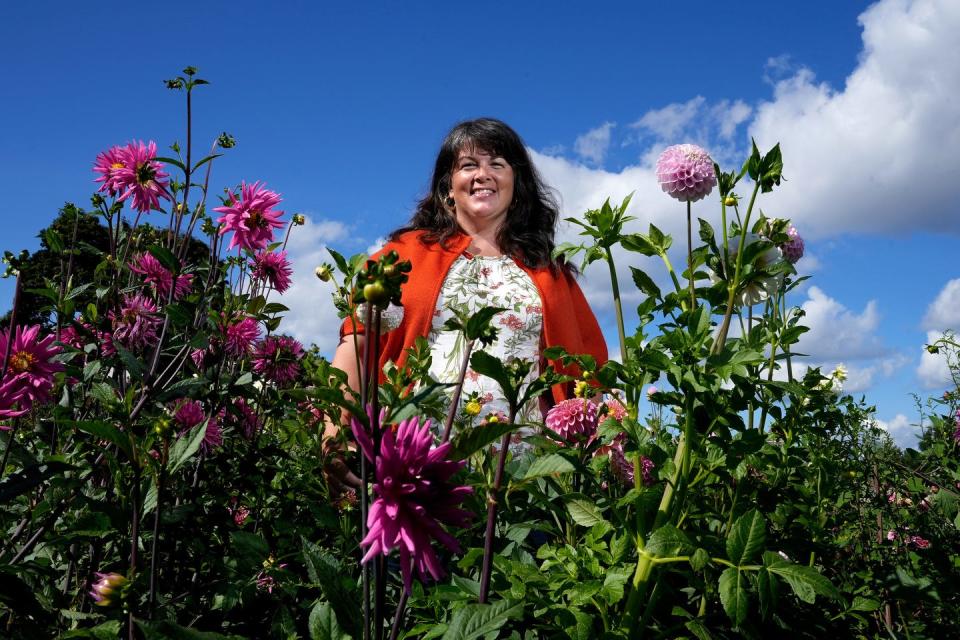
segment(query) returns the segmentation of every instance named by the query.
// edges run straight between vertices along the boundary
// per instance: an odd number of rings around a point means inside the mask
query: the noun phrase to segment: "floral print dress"
[[[461,332],[442,330],[444,323],[454,317],[453,308],[471,315],[483,308],[493,306],[507,308],[490,322],[498,329],[497,340],[483,350],[505,362],[518,358],[534,362],[526,382],[535,379],[539,374],[540,345],[542,325],[542,310],[540,296],[530,277],[509,257],[470,256],[465,254],[458,257],[449,270],[438,297],[431,329],[428,338],[432,353],[431,375],[440,382],[456,383],[458,377],[466,344]],[[483,409],[474,420],[477,424],[490,414],[498,412],[508,416],[509,408],[495,381],[468,369],[458,411],[462,412],[468,397],[476,391]],[[515,421],[521,423],[539,419],[538,402],[532,401],[522,408]],[[523,437],[533,430],[521,427],[514,435],[514,444],[520,443]]]

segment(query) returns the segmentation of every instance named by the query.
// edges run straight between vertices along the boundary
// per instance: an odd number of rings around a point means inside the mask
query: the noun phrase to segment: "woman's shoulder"
[[[391,236],[390,240],[386,243],[381,251],[395,250],[402,255],[420,254],[427,253],[458,254],[468,245],[469,239],[462,234],[458,234],[444,242],[435,241],[430,235],[428,230],[416,229],[402,231]]]

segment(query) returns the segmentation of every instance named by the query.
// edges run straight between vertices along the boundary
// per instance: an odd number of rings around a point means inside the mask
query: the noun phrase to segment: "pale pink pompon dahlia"
[[[367,521],[369,531],[360,544],[368,548],[362,562],[399,547],[401,568],[406,592],[411,592],[412,568],[424,579],[428,573],[435,579],[443,578],[445,572],[430,542],[436,540],[455,553],[461,551],[457,540],[445,530],[443,525],[463,527],[471,515],[458,507],[467,496],[473,492],[472,487],[451,484],[450,479],[466,462],[447,460],[452,446],[449,442],[433,448],[433,436],[428,419],[421,424],[416,416],[400,423],[396,429],[384,428],[379,454],[375,456],[373,439],[354,418],[352,424],[353,432],[365,456],[375,463],[377,483],[372,486],[376,497],[370,508]]]
[[[582,398],[572,398],[560,402],[550,409],[546,417],[546,426],[556,433],[562,441],[572,444],[591,442],[596,435],[598,423],[598,413],[596,405],[588,399]]]
[[[787,232],[789,240],[781,245],[780,248],[784,257],[789,263],[794,264],[803,257],[805,248],[804,241],[794,226],[790,226]]]
[[[261,186],[260,181],[249,185],[244,182],[241,186],[239,199],[235,194],[230,194],[230,203],[212,210],[224,214],[217,221],[222,224],[219,231],[220,235],[230,232],[234,233],[228,248],[232,249],[236,246],[255,252],[262,250],[273,240],[274,229],[283,227],[284,223],[278,221],[284,212],[272,209],[281,202],[281,197],[276,193]]]
[[[697,145],[689,144],[681,144],[668,147],[660,156],[656,164],[656,175],[662,190],[672,197],[683,202],[694,202],[706,197],[717,183],[713,161],[706,151]]]

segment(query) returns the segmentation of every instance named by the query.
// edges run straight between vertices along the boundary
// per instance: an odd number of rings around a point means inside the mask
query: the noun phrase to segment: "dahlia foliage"
[[[456,554],[461,549],[456,539],[445,530],[444,526],[465,526],[472,514],[458,507],[474,488],[451,483],[451,477],[465,465],[465,461],[456,462],[447,459],[452,446],[449,442],[435,447],[429,419],[422,422],[416,417],[401,422],[395,429],[384,428],[379,452],[374,452],[374,441],[355,418],[352,422],[352,431],[366,458],[375,464],[376,483],[372,486],[376,497],[370,508],[367,519],[368,533],[359,544],[367,549],[363,562],[399,547],[403,582],[408,594],[411,588],[413,568],[423,578],[430,576],[437,581],[446,574],[432,544],[434,539]]]

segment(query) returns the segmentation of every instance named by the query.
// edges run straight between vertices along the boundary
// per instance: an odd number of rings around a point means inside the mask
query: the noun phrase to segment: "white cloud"
[[[616,123],[610,122],[605,122],[605,123],[577,137],[574,146],[574,150],[580,157],[597,165],[602,165],[610,145],[611,139],[611,132]]]
[[[897,445],[901,447],[915,447],[920,434],[920,430],[916,425],[912,425],[908,417],[903,414],[896,414],[891,420],[887,421],[874,418],[874,421],[877,426],[887,432]]]
[[[283,294],[271,299],[286,305],[289,309],[281,325],[281,331],[290,334],[305,344],[315,343],[324,354],[331,355],[339,340],[339,320],[332,302],[333,284],[319,281],[314,272],[315,268],[322,263],[331,261],[325,247],[331,243],[346,237],[348,229],[343,223],[326,220],[315,220],[308,215],[304,226],[293,228],[287,245],[288,258],[292,264],[293,274],[291,287]]]
[[[670,140],[676,138],[688,130],[705,103],[705,97],[697,96],[684,103],[674,103],[659,109],[650,110],[633,123],[631,127],[654,135],[659,140]]]
[[[929,306],[923,320],[923,328],[931,330],[960,330],[960,277],[948,282]]]
[[[960,82],[960,4],[952,0],[881,0],[859,16],[863,31],[863,46],[858,65],[840,91],[816,80],[810,70],[803,69],[776,83],[773,98],[759,105],[749,130],[762,150],[779,141],[783,150],[786,182],[763,204],[767,212],[801,221],[802,234],[813,236],[842,232],[887,232],[915,230],[960,231],[960,218],[950,212],[960,193],[960,183],[953,178],[956,165],[954,151],[960,143],[960,105],[954,97]]]
[[[886,354],[886,350],[875,332],[879,325],[880,317],[875,300],[869,301],[860,313],[850,310],[835,299],[830,297],[816,286],[811,286],[807,293],[809,298],[801,305],[806,317],[801,321],[811,330],[801,336],[797,351],[808,354],[815,361],[851,360],[875,358]]]

